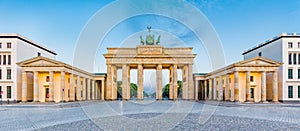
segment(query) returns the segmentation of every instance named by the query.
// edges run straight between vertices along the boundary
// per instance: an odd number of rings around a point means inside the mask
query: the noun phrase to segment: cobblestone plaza
[[[200,102],[184,101],[145,101],[97,101],[65,103],[56,104],[52,103],[42,104],[22,104],[2,105],[0,109],[1,116],[0,123],[0,130],[104,130],[177,130],[299,130],[300,116],[300,106],[296,104],[274,104],[270,103],[264,104],[235,103],[223,102],[219,103],[215,101]],[[201,121],[206,112],[211,112],[207,120]],[[150,123],[148,124],[140,124],[142,123]]]

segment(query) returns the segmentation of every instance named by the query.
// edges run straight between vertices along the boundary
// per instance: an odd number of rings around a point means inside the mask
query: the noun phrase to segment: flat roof
[[[54,55],[57,55],[57,53],[53,50],[47,48],[41,45],[36,42],[34,42],[31,40],[25,37],[15,33],[0,33],[0,38],[16,38],[21,40],[29,44],[44,50]]]
[[[269,44],[278,40],[282,38],[294,38],[292,37],[296,38],[300,38],[300,33],[283,33],[270,39],[249,49],[244,51],[242,54],[243,55],[244,55],[253,51]]]

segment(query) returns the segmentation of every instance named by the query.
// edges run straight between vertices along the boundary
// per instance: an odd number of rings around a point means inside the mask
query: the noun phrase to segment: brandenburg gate
[[[137,69],[137,84],[138,86],[137,97],[139,100],[143,100],[144,82],[144,69],[156,69],[156,99],[161,101],[162,97],[162,70],[167,68],[170,72],[169,79],[169,99],[178,99],[178,87],[177,83],[178,79],[178,70],[182,69],[182,99],[188,100],[195,98],[195,92],[193,76],[193,61],[196,55],[192,53],[192,48],[164,48],[163,46],[159,45],[160,41],[160,35],[156,41],[154,39],[154,35],[150,36],[150,31],[151,27],[148,27],[149,33],[146,38],[146,43],[141,36],[141,45],[139,45],[135,48],[107,48],[108,52],[107,54],[103,54],[106,60],[107,68],[107,78],[105,94],[105,100],[113,100],[117,99],[117,70],[122,68],[122,100],[130,100],[130,69]]]

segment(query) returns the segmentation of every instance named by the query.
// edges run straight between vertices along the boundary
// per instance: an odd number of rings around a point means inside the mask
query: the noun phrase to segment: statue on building
[[[160,36],[158,36],[158,38],[155,43],[155,37],[153,34],[152,37],[150,33],[151,31],[151,26],[148,26],[147,28],[149,33],[146,37],[146,44],[143,38],[142,37],[141,35],[140,38],[140,42],[142,45],[146,45],[144,44],[149,45],[154,45],[154,42],[157,46],[160,42]]]

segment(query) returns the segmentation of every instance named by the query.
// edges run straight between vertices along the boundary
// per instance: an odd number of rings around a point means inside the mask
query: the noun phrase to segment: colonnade
[[[198,82],[202,82],[204,83],[200,89],[205,88],[200,92],[204,95],[201,99],[215,100],[234,101],[245,102],[249,101],[258,102],[264,102],[272,100],[274,102],[278,102],[278,73],[277,69],[272,71],[237,71],[221,74],[220,75],[216,74],[209,76],[203,80],[196,80],[196,89],[200,88]],[[267,78],[271,82],[267,83]]]
[[[80,73],[75,74],[64,71],[46,71],[40,70],[42,71],[22,71],[22,90],[21,88],[22,96],[22,102],[30,101],[41,102],[52,101],[56,102],[67,101],[74,101],[89,100],[104,99],[104,81],[95,81],[92,76],[88,77],[85,75],[79,75]]]
[[[137,69],[137,83],[138,87],[137,94],[137,99],[141,101],[144,97],[143,90],[144,92],[144,74],[143,70],[147,67],[147,69],[156,69],[156,99],[158,100],[162,100],[162,92],[163,88],[162,77],[162,70],[165,69],[169,69],[170,73],[169,86],[169,99],[176,100],[178,99],[178,83],[177,85],[178,77],[178,69],[182,69],[182,76],[183,80],[182,89],[182,99],[194,99],[194,84],[192,70],[192,64],[181,65],[175,64],[167,64],[161,63],[163,64],[156,64],[154,68],[153,65],[151,68],[145,64],[124,64],[120,65],[114,64],[107,64],[107,73],[106,92],[105,99],[110,100],[116,100],[117,98],[117,71],[118,69],[122,69],[122,100],[127,100],[131,99],[130,96],[130,69],[133,68]]]

